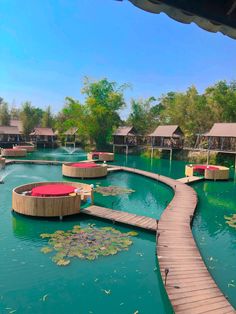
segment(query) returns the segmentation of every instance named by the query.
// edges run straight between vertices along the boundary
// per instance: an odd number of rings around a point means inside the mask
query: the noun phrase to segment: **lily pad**
[[[103,195],[104,196],[113,196],[125,194],[129,194],[135,192],[134,190],[125,188],[124,187],[116,186],[99,186],[95,188],[94,191]]]
[[[72,230],[62,231],[57,231],[52,234],[41,234],[41,238],[48,239],[48,246],[42,248],[40,252],[47,253],[53,252],[57,253],[52,257],[52,261],[56,263],[59,266],[67,266],[70,262],[70,258],[76,257],[80,259],[86,259],[92,261],[101,256],[115,255],[121,251],[126,251],[132,243],[131,237],[139,234],[133,231],[127,233],[123,233],[112,227],[96,228],[90,225],[88,228],[82,228],[79,226],[74,226]]]
[[[231,215],[233,216],[224,216],[225,219],[227,224],[231,227],[236,228],[236,214]]]

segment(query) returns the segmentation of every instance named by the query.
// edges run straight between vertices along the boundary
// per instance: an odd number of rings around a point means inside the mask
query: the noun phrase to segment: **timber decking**
[[[184,177],[176,180],[183,183],[188,184],[199,181],[204,180],[204,177],[192,176],[188,177]]]
[[[81,213],[110,220],[112,221],[130,225],[133,226],[156,232],[157,228],[157,220],[154,219],[146,216],[140,216],[133,214],[116,210],[111,209],[103,207],[93,205],[91,206],[90,206],[85,209],[81,209]]]
[[[121,167],[124,171],[131,172],[157,180],[169,186],[174,190],[175,194],[172,200],[163,213],[158,223],[157,248],[157,255],[163,282],[165,282],[165,270],[168,269],[169,271],[165,288],[176,314],[195,314],[206,313],[211,314],[236,313],[235,311],[218,287],[208,271],[203,261],[193,237],[191,229],[191,221],[197,205],[197,196],[195,191],[190,187],[183,183],[167,177],[133,168]]]
[[[175,194],[172,200],[164,211],[158,223],[157,246],[157,253],[159,265],[163,282],[165,282],[165,270],[168,269],[169,271],[165,288],[176,314],[201,314],[205,313],[212,314],[232,314],[236,312],[222,293],[208,271],[206,266],[203,261],[193,237],[191,229],[191,223],[197,204],[197,196],[194,190],[186,184],[170,178],[157,174],[132,168],[112,166],[109,165],[110,168],[115,167],[125,171],[148,177],[161,182],[169,186],[174,190]],[[119,215],[116,219],[111,219],[114,211],[96,206],[93,210],[93,215],[103,218],[105,218],[121,222],[128,216],[133,214],[118,211]],[[133,220],[133,224],[135,227],[142,217],[135,215],[137,219]],[[147,226],[151,218],[145,217]],[[132,225],[132,219],[126,222]],[[87,214],[92,214],[88,207]],[[86,213],[86,208],[82,211]]]

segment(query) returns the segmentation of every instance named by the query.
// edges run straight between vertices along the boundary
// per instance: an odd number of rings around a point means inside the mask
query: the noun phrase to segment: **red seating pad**
[[[73,167],[84,168],[92,168],[100,166],[94,163],[73,163],[69,165]]]
[[[73,193],[76,188],[76,187],[64,184],[50,184],[46,185],[38,186],[32,189],[31,197],[32,196],[39,196],[43,197],[58,196],[66,196],[70,194],[71,193]]]
[[[195,165],[193,168],[194,171],[201,170],[207,170],[205,169],[210,170],[218,170],[219,168],[215,166],[200,165]]]

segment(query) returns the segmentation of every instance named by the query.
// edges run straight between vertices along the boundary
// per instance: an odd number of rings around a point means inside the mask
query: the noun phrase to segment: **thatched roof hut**
[[[182,148],[184,135],[181,129],[178,125],[160,125],[150,134],[149,135],[150,141],[152,146],[173,148]]]

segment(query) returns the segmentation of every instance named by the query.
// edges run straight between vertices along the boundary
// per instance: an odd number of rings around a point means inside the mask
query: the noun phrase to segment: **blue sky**
[[[135,98],[157,97],[169,91],[182,91],[192,84],[196,85],[200,92],[210,85],[221,79],[230,80],[236,79],[236,41],[220,34],[212,34],[201,29],[194,24],[187,25],[176,22],[163,14],[157,15],[145,12],[137,8],[127,1],[119,2],[111,0],[0,0],[0,36],[1,40],[0,57],[0,96],[11,104],[18,105],[24,101],[29,100],[36,106],[42,107],[51,105],[55,113],[62,108],[66,95],[82,100],[81,91],[84,75],[96,79],[106,77],[119,83],[131,83],[132,88],[126,92],[126,99]],[[129,108],[122,115],[127,115]]]

